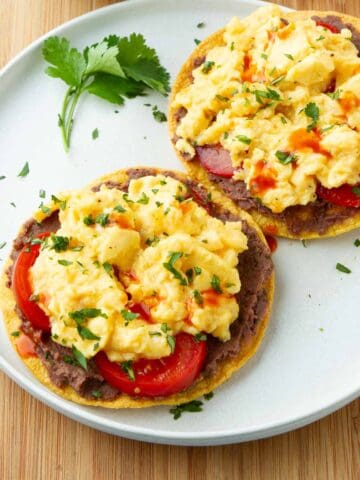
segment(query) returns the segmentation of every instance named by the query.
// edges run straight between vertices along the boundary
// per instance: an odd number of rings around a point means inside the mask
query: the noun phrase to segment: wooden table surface
[[[360,400],[356,400],[348,406],[322,420],[302,429],[269,439],[228,446],[199,448],[164,446],[143,443],[120,438],[101,433],[77,423],[53,411],[26,393],[0,371],[0,480],[78,479],[158,480],[213,479],[219,480],[248,479],[307,479],[360,479]],[[107,0],[0,0],[0,68],[32,40],[67,20],[92,10],[115,2]],[[360,0],[284,0],[275,2],[299,9],[332,9],[360,16]]]

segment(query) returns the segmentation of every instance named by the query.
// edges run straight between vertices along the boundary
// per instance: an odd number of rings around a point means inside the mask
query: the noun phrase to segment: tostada
[[[268,246],[260,229],[246,212],[224,207],[217,192],[212,195],[200,184],[181,173],[150,168],[136,168],[116,172],[102,177],[87,187],[54,196],[23,225],[15,241],[1,281],[0,300],[9,337],[26,365],[43,384],[64,398],[83,404],[112,408],[135,407],[182,403],[209,392],[226,380],[255,353],[263,337],[269,318],[273,296],[273,266]]]
[[[230,199],[241,209],[247,210],[266,232],[293,238],[312,238],[336,235],[360,226],[360,19],[339,13],[310,11],[285,12],[276,6],[266,6],[244,19],[233,18],[225,27],[201,42],[182,67],[172,89],[169,114],[170,135],[176,151],[191,176],[210,188],[215,189]]]

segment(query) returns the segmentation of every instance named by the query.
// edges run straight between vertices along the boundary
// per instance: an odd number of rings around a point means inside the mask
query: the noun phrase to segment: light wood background
[[[154,445],[123,439],[101,433],[81,425],[53,411],[26,393],[0,372],[0,480],[56,480],[60,479],[129,480],[201,480],[205,479],[228,480],[300,479],[315,480],[360,479],[360,399],[334,414],[305,428],[270,439],[223,447],[191,448]],[[73,17],[114,2],[110,0],[0,0],[0,68],[31,41],[54,27]],[[360,0],[284,0],[276,2],[300,9],[336,10],[360,16]]]

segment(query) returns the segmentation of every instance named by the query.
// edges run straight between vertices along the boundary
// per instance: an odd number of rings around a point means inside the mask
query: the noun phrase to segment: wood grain
[[[282,479],[317,480],[360,479],[360,400],[356,401],[331,416],[302,429],[270,439],[222,447],[188,448],[153,445],[119,438],[97,432],[56,413],[33,398],[18,387],[0,372],[0,480],[11,480],[113,479],[122,480],[201,480],[205,479],[228,480],[238,479],[247,480]],[[69,19],[91,10],[114,2],[107,0],[0,0],[0,67],[32,41],[47,31]],[[360,0],[285,0],[281,3],[297,9],[332,9],[360,16]]]

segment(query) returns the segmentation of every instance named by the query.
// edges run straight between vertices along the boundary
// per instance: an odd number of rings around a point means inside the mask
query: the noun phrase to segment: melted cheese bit
[[[88,359],[102,349],[114,361],[162,358],[172,352],[172,336],[182,331],[195,334],[202,332],[211,334],[223,341],[230,339],[229,326],[238,317],[239,307],[235,297],[241,285],[237,268],[238,254],[247,249],[247,239],[241,230],[241,222],[223,222],[212,217],[189,197],[187,186],[170,177],[155,175],[130,181],[128,193],[103,185],[95,192],[87,189],[65,192],[60,196],[63,208],[59,211],[60,229],[45,241],[29,274],[34,294],[39,295],[39,303],[51,319],[52,339],[63,345],[76,348]],[[148,311],[151,322],[130,311],[134,304]],[[55,200],[49,209],[57,209]]]
[[[208,52],[205,63],[193,71],[194,82],[176,95],[173,108],[185,108],[187,112],[178,125],[176,135],[180,138],[176,144],[178,150],[194,158],[195,152],[194,145],[222,145],[230,154],[235,171],[234,179],[246,182],[248,190],[273,212],[280,212],[290,205],[304,205],[316,199],[316,187],[318,182],[328,188],[334,188],[346,183],[353,185],[360,181],[359,157],[360,153],[360,59],[356,48],[351,41],[351,32],[344,28],[338,35],[318,25],[311,18],[287,23],[282,20],[282,10],[275,6],[262,7],[244,20],[233,18],[225,28],[223,46],[215,47]],[[332,84],[334,93],[326,94]],[[302,142],[293,141],[298,137],[303,138]]]

